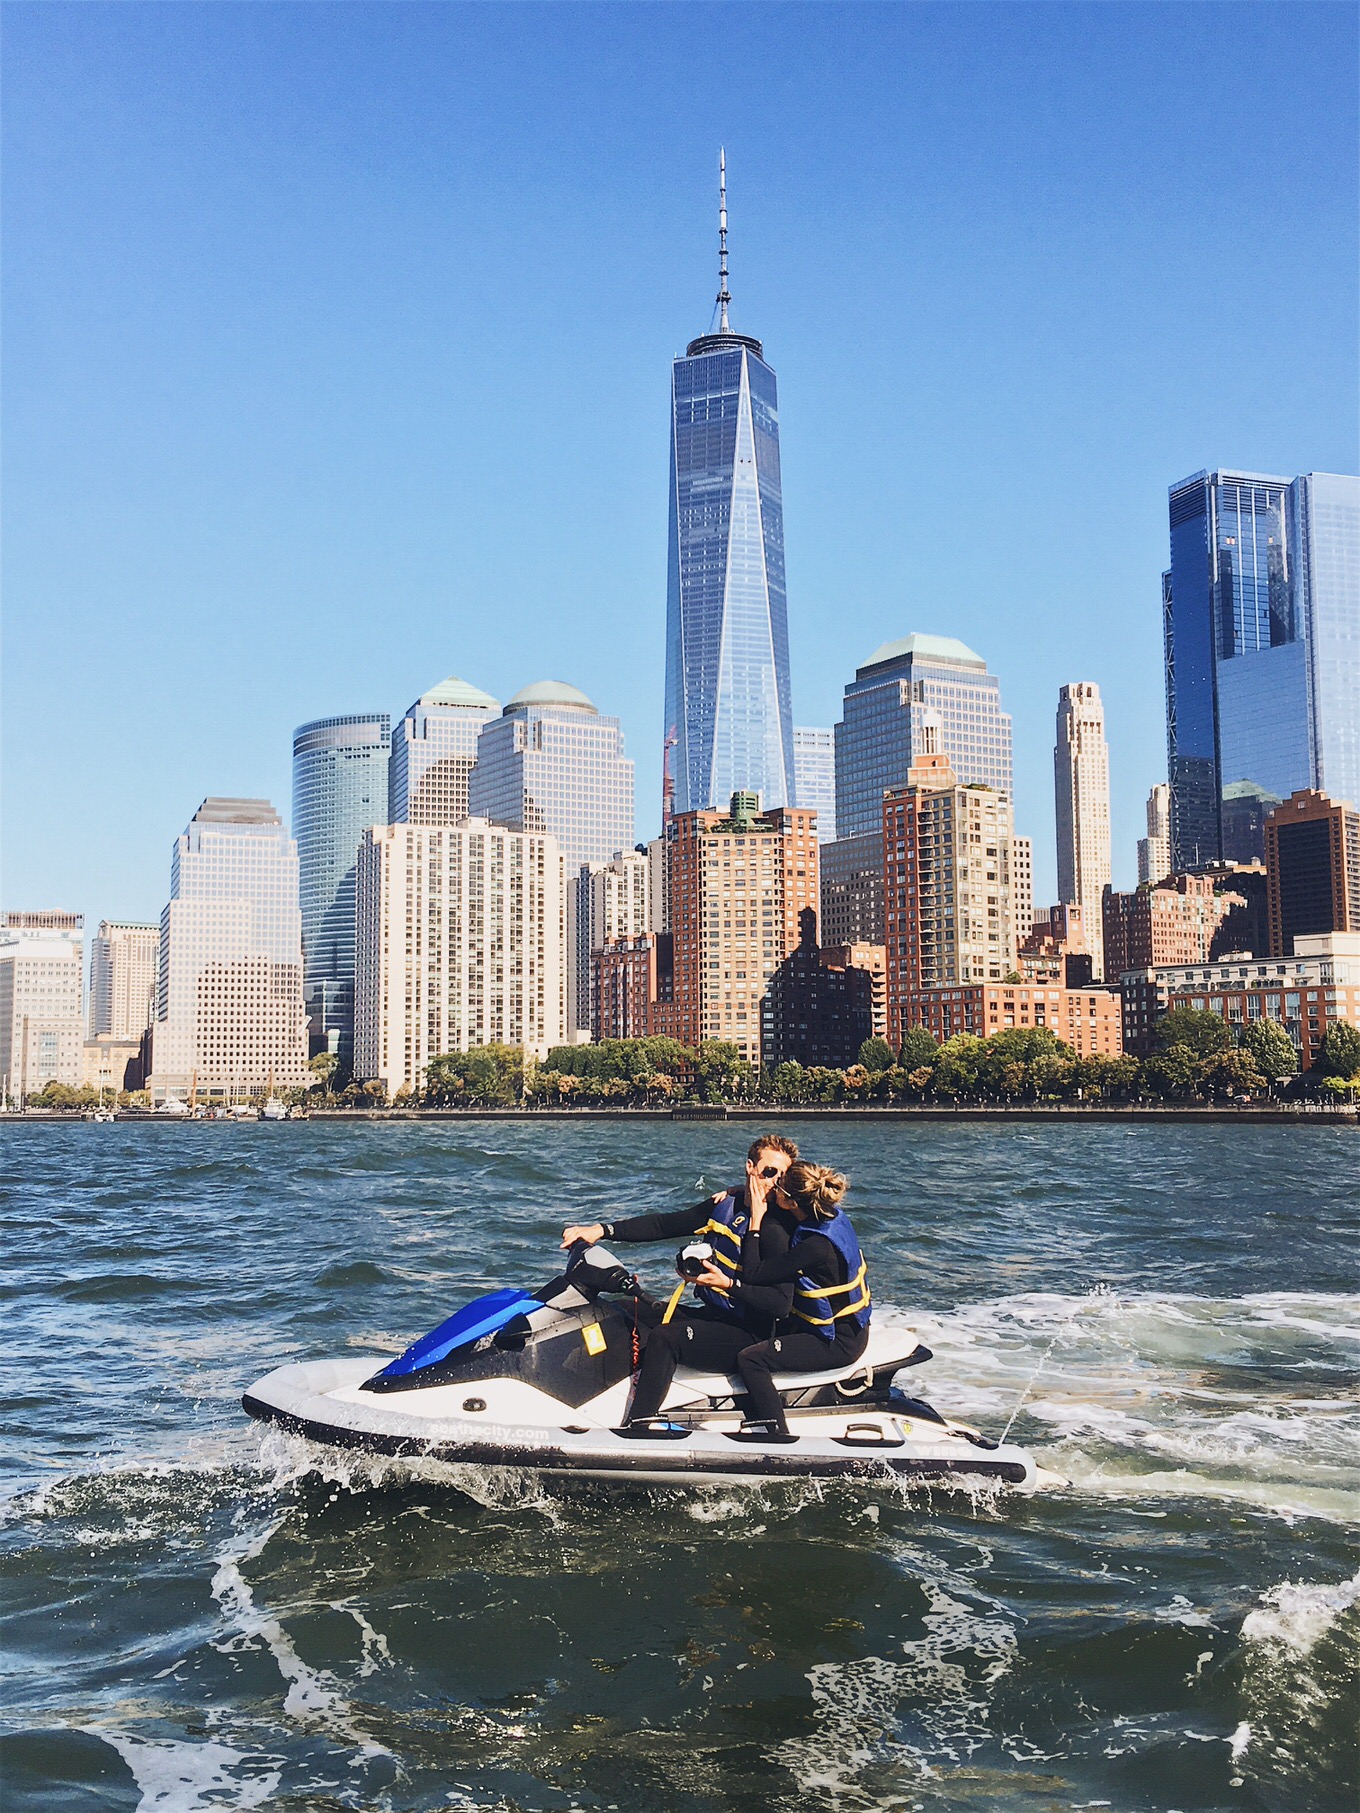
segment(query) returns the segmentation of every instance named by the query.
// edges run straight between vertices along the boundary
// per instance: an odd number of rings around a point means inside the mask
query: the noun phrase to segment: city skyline
[[[1048,699],[1072,670],[1101,684],[1110,725],[1116,883],[1129,883],[1146,790],[1163,778],[1156,580],[1165,562],[1165,490],[1179,473],[1224,462],[1267,472],[1354,471],[1351,190],[1284,175],[1253,204],[1274,263],[1234,246],[1209,262],[1183,216],[1185,186],[1256,170],[1345,169],[1355,102],[1339,78],[1354,29],[1337,9],[1291,8],[1288,33],[1230,33],[1213,16],[1138,9],[1072,22],[1042,5],[1015,16],[922,8],[900,17],[848,9],[799,36],[766,21],[759,51],[794,108],[756,101],[732,70],[719,70],[681,122],[665,98],[691,86],[681,15],[619,14],[617,40],[637,71],[622,119],[596,131],[611,64],[600,29],[578,13],[503,72],[504,22],[450,15],[423,22],[358,6],[320,26],[264,10],[206,37],[190,17],[139,26],[92,13],[59,34],[33,13],[12,15],[9,108],[10,305],[8,899],[55,899],[97,918],[154,919],[165,852],[194,797],[216,790],[286,798],[289,735],[301,721],[400,705],[450,669],[506,698],[521,683],[526,635],[554,671],[620,715],[638,769],[636,837],[650,835],[660,783],[656,704],[664,641],[665,362],[707,299],[714,153],[727,142],[741,236],[742,308],[781,373],[794,701],[798,722],[829,724],[860,651],[913,632],[954,636],[984,651],[1016,717],[1016,824],[1036,838],[1036,898],[1052,893]],[[85,729],[54,744],[32,709],[62,691],[78,726],[95,721],[109,684],[171,763],[139,765],[113,813],[89,814],[94,745]],[[1203,56],[1268,102],[1207,131],[1188,99]],[[487,167],[457,155],[526,94],[544,104]],[[1264,339],[1282,350],[1269,387],[1224,381]],[[897,106],[896,74],[912,68],[940,97],[929,119]],[[336,181],[297,157],[303,119],[332,136]],[[602,59],[571,110],[551,93],[571,54]],[[948,108],[978,84],[996,104],[981,133]],[[355,109],[378,69],[411,109]],[[631,256],[599,262],[600,210]],[[466,63],[453,108],[431,109],[435,88]],[[1048,105],[1012,96],[1022,58]],[[89,836],[62,842],[48,828],[85,815]],[[494,262],[498,305],[486,308],[481,258]],[[214,687],[193,684],[211,646]],[[734,46],[755,29],[734,14]]]

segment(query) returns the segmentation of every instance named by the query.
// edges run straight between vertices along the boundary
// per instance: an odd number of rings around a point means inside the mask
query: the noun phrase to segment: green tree
[[[1087,1099],[1128,1100],[1138,1095],[1142,1078],[1141,1067],[1137,1059],[1128,1054],[1116,1056],[1094,1054],[1077,1062],[1072,1084]]]
[[[99,1105],[99,1091],[88,1085],[73,1086],[50,1079],[40,1092],[28,1095],[27,1106],[44,1107],[62,1111],[82,1110]]]
[[[810,1066],[805,1072],[807,1084],[807,1100],[813,1104],[829,1105],[837,1101],[842,1093],[844,1073],[834,1068],[823,1066]]]
[[[1323,1039],[1316,1067],[1325,1075],[1345,1079],[1360,1078],[1360,1029],[1338,1019],[1329,1025]]]
[[[1155,1095],[1168,1099],[1182,1099],[1195,1094],[1200,1078],[1200,1060],[1189,1045],[1182,1043],[1172,1043],[1154,1052],[1143,1063],[1143,1076]]]
[[[792,1060],[786,1060],[775,1067],[770,1078],[773,1100],[780,1103],[797,1104],[806,1100],[808,1087],[806,1073],[802,1064]]]
[[[339,1054],[324,1050],[309,1060],[308,1068],[314,1079],[313,1087],[325,1096],[333,1093],[340,1064]]]
[[[1298,1052],[1288,1034],[1278,1022],[1270,1019],[1262,1019],[1249,1024],[1243,1032],[1241,1046],[1250,1056],[1264,1078],[1273,1082],[1295,1074],[1299,1067]]]
[[[857,1063],[872,1075],[877,1075],[890,1069],[894,1062],[894,1056],[891,1046],[884,1040],[875,1036],[864,1041],[859,1049]]]
[[[1156,1039],[1161,1050],[1177,1045],[1186,1047],[1200,1058],[1210,1057],[1231,1044],[1231,1031],[1222,1016],[1205,1010],[1178,1007],[1163,1015],[1156,1026]]]
[[[1067,1049],[1048,1028],[1035,1026],[1004,1028],[991,1035],[982,1046],[977,1067],[979,1088],[983,1095],[1014,1098],[1040,1093],[1041,1085],[1051,1082],[1053,1058]]]
[[[525,1056],[520,1048],[493,1043],[470,1048],[467,1052],[442,1054],[429,1062],[426,1072],[425,1087],[426,1098],[439,1103],[462,1102],[477,1106],[518,1106],[526,1093]]]
[[[979,1073],[984,1051],[984,1041],[972,1034],[957,1034],[940,1045],[932,1069],[931,1087],[934,1093],[945,1098],[967,1098],[977,1094],[979,1083]]]
[[[701,1101],[711,1103],[730,1099],[736,1090],[745,1067],[738,1046],[729,1042],[714,1040],[704,1040],[694,1055],[693,1070],[696,1089]]]
[[[1266,1087],[1266,1078],[1256,1064],[1250,1052],[1242,1047],[1229,1047],[1202,1060],[1200,1064],[1200,1082],[1210,1095],[1220,1098],[1257,1093]]]
[[[932,1066],[940,1047],[933,1035],[924,1027],[919,1025],[908,1029],[904,1036],[898,1059],[901,1068],[909,1072],[921,1067]]]

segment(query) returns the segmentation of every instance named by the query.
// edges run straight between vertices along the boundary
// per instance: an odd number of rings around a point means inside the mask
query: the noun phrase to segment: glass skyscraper
[[[903,785],[923,746],[923,732],[928,725],[962,785],[983,785],[1012,796],[1012,731],[1010,715],[1001,710],[999,684],[980,656],[957,639],[914,633],[878,648],[845,689],[842,722],[835,727],[836,839],[822,851],[823,943],[883,942],[884,933],[882,833],[883,795]]]
[[[389,789],[388,822],[453,826],[469,815],[469,780],[482,727],[500,712],[499,700],[452,675],[417,699],[400,719],[393,733]]]
[[[725,172],[720,204],[720,282],[717,330],[694,339],[672,367],[672,382],[664,802],[666,813],[725,807],[734,791],[757,792],[766,808],[791,804],[795,795],[776,379],[758,339],[731,331],[728,320]]]
[[[979,655],[957,639],[914,633],[878,648],[845,689],[842,722],[835,727],[836,769],[836,824],[839,838],[881,832],[883,793],[902,785],[919,751],[922,723],[938,721],[939,747],[963,785],[980,784],[1012,794],[1012,718],[1001,710],[999,684]]]
[[[819,842],[830,842],[836,838],[834,736],[831,728],[794,727],[795,781],[798,807],[816,809]]]
[[[1311,777],[1313,787],[1360,809],[1360,477],[1317,473],[1298,477],[1290,489],[1291,558],[1296,587],[1305,599]]]
[[[619,719],[603,716],[584,693],[562,682],[542,681],[523,688],[481,731],[470,781],[470,814],[519,830],[551,833],[556,838],[571,881],[583,862],[607,862],[617,852],[633,848],[633,762],[626,758]]]
[[[298,852],[305,997],[313,1049],[335,1051],[347,1066],[352,1060],[353,999],[355,968],[355,882],[358,848],[368,826],[387,821],[390,720],[385,712],[320,719],[297,728],[293,741],[293,822]]]
[[[1269,804],[1303,787],[1324,785],[1337,794],[1360,778],[1360,479],[1325,474],[1285,477],[1222,470],[1197,473],[1169,490],[1170,566],[1162,578],[1172,856],[1177,871],[1220,859],[1244,860],[1260,855],[1260,827]]]
[[[624,740],[618,718],[602,716],[583,692],[563,682],[542,681],[523,688],[481,732],[470,782],[471,814],[524,832],[547,832],[555,838],[564,866],[566,924],[563,1009],[569,1035],[576,1032],[583,1011],[588,1025],[588,950],[583,969],[577,939],[578,892],[575,882],[583,864],[604,863],[633,847],[634,763],[624,755]]]

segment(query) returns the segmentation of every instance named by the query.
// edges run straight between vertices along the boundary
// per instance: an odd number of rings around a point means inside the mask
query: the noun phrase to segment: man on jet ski
[[[654,1419],[679,1361],[704,1370],[731,1371],[739,1351],[766,1340],[790,1311],[794,1292],[793,1275],[776,1283],[749,1284],[747,1275],[753,1266],[786,1257],[798,1223],[793,1215],[771,1206],[771,1193],[798,1155],[795,1143],[780,1136],[761,1136],[748,1149],[745,1184],[682,1211],[637,1217],[617,1222],[567,1226],[561,1239],[564,1248],[578,1241],[640,1242],[688,1237],[706,1242],[712,1250],[707,1269],[692,1280],[700,1303],[662,1322],[660,1306],[652,1306],[655,1321],[647,1331],[630,1423]]]
[[[791,1441],[774,1372],[826,1372],[851,1366],[867,1347],[871,1309],[864,1257],[848,1217],[839,1207],[849,1180],[829,1168],[798,1161],[773,1182],[770,1193],[777,1207],[753,1202],[740,1279],[729,1281],[713,1266],[697,1282],[711,1294],[727,1292],[735,1304],[750,1300],[787,1325],[771,1327],[767,1337],[744,1345],[735,1325],[691,1337],[688,1323],[674,1336],[674,1324],[653,1330],[644,1351],[630,1412],[630,1426],[645,1426],[657,1417],[679,1360],[704,1369],[737,1370],[746,1388],[748,1410],[737,1438],[778,1443]],[[780,1242],[762,1240],[765,1223],[782,1212],[792,1218],[795,1228],[784,1251],[773,1250]]]

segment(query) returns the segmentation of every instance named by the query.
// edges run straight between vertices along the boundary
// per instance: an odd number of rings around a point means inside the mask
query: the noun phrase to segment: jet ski
[[[248,1415],[320,1443],[392,1456],[531,1469],[545,1479],[737,1484],[782,1479],[896,1479],[912,1483],[1000,1484],[1025,1493],[1060,1481],[1038,1468],[1031,1454],[945,1417],[897,1383],[897,1375],[933,1357],[908,1328],[874,1321],[866,1351],[853,1365],[816,1373],[776,1374],[791,1438],[777,1445],[752,1439],[742,1427],[746,1399],[741,1379],[678,1368],[660,1416],[630,1427],[626,1421],[639,1340],[638,1312],[650,1302],[635,1276],[605,1248],[577,1243],[562,1274],[535,1291],[499,1289],[472,1301],[377,1371],[372,1358],[348,1357],[284,1365],[254,1384],[241,1400]]]

